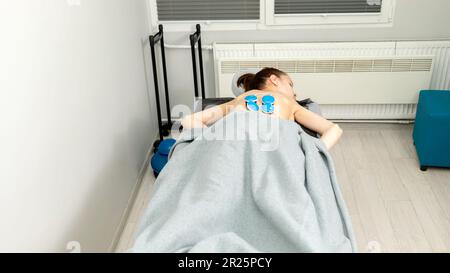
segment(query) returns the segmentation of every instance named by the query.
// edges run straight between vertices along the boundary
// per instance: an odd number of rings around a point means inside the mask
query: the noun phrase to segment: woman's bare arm
[[[308,110],[295,103],[294,114],[296,122],[297,122],[321,135],[321,139],[326,145],[327,149],[331,149],[335,145],[342,135],[343,132],[341,128],[337,125],[315,113]]]
[[[182,119],[181,123],[183,127],[187,129],[192,128],[203,128],[208,126],[214,123],[218,120],[227,115],[230,110],[234,104],[234,100],[226,103],[216,106],[210,108],[187,116]]]

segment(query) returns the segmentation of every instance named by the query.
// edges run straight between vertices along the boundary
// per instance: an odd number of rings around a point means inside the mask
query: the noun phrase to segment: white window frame
[[[166,21],[160,22],[158,21],[157,6],[157,0],[148,0],[148,13],[150,17],[150,28],[154,31],[158,31],[158,24],[163,23],[165,31],[169,32],[174,31],[172,32],[182,31],[184,32],[195,31],[195,25],[200,23],[202,27],[202,31],[214,31],[237,30],[254,30],[258,29],[258,26],[264,24],[265,11],[264,0],[260,0],[260,20],[206,20],[184,21]]]
[[[195,31],[195,24],[201,24],[203,31],[222,31],[245,30],[294,29],[310,28],[371,27],[389,27],[393,25],[393,18],[395,10],[396,0],[383,0],[382,5],[381,12],[376,14],[368,13],[325,14],[304,14],[274,15],[274,0],[260,0],[260,20],[224,20],[169,21],[159,22],[157,11],[157,0],[148,0],[149,26],[152,32],[158,31],[158,24],[163,23],[165,32],[186,32]]]
[[[383,0],[380,13],[337,13],[315,14],[297,14],[275,15],[275,0],[265,0],[266,22],[266,26],[290,26],[294,25],[311,26],[316,26],[331,25],[335,26],[344,25],[362,25],[366,26],[367,24],[376,25],[389,25],[393,23],[393,17],[395,4],[395,0]]]

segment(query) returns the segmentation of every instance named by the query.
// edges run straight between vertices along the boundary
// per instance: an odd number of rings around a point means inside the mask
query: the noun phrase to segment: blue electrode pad
[[[251,111],[256,111],[256,113],[259,109],[259,106],[255,103],[254,102],[251,102],[247,103],[247,109]]]
[[[253,95],[248,95],[250,96],[246,96],[245,99],[246,102],[254,102],[256,103],[258,99],[257,96]]]
[[[274,107],[275,98],[274,97],[270,95],[267,95],[262,98],[262,102],[263,104],[261,108],[262,108],[262,112],[267,114],[271,114],[273,113],[275,108]]]
[[[252,95],[245,97],[246,105],[248,110],[253,111],[259,111],[259,107],[256,102],[257,102],[258,99],[257,98],[255,95]]]
[[[272,114],[274,111],[274,107],[275,106],[266,104],[261,106],[262,112],[268,114]]]
[[[269,104],[273,105],[275,101],[275,98],[274,97],[270,95],[267,95],[262,98],[262,103],[265,104]]]

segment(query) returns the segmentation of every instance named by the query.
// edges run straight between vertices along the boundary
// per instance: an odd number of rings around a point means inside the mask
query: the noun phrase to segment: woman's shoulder
[[[246,96],[254,95],[258,97],[261,100],[263,96],[270,95],[274,97],[276,102],[281,103],[286,105],[287,104],[294,107],[294,106],[298,106],[298,104],[295,99],[290,98],[287,96],[279,92],[272,91],[254,90],[250,90],[236,97],[233,101],[238,102],[244,101]]]
[[[238,99],[243,99],[248,96],[253,95],[260,97],[267,95],[271,95],[275,97],[276,98],[284,99],[288,97],[283,94],[275,91],[260,90],[254,89],[255,90],[250,90],[245,92],[237,97],[235,98]]]
[[[262,91],[258,90],[250,90],[248,91],[247,91],[243,93],[236,97],[236,99],[243,99],[248,96],[250,95],[254,95]]]

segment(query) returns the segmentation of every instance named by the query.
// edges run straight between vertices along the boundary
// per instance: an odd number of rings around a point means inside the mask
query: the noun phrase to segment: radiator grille
[[[375,59],[321,60],[293,60],[271,61],[241,61],[233,60],[221,62],[221,73],[234,73],[241,70],[250,69],[261,69],[265,67],[274,67],[282,70],[288,73],[343,73],[366,72],[410,72],[431,71],[433,60],[432,58],[401,58],[389,59]]]

